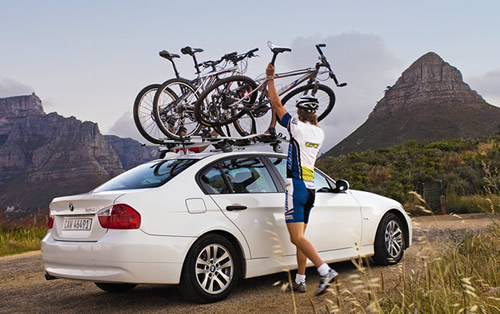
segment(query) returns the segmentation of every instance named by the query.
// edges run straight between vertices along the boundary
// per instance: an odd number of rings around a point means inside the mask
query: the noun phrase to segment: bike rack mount
[[[283,142],[288,142],[288,140],[280,134],[279,135],[273,134],[255,134],[247,136],[237,137],[211,136],[203,137],[205,136],[196,136],[182,137],[176,140],[170,139],[164,139],[159,149],[160,153],[163,155],[174,149],[197,147],[209,145],[213,145],[218,151],[229,152],[233,151],[233,147],[242,147],[242,148],[254,145],[264,144],[268,144],[272,147],[274,152],[281,153],[283,152],[280,145]]]

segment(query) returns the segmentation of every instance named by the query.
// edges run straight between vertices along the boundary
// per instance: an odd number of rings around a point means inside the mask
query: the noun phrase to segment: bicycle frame
[[[301,77],[284,87],[279,90],[278,93],[281,96],[295,87],[306,81],[310,84],[314,82],[317,82],[316,78],[319,73],[319,68],[305,68],[307,69],[296,70],[288,72],[278,73],[275,74],[275,79],[278,79],[295,76],[302,75]],[[260,79],[256,81],[259,86],[255,89],[261,91],[261,94],[259,98],[259,105],[266,95],[267,85],[267,79]]]
[[[236,65],[229,68],[224,68],[218,71],[211,71],[204,75],[198,74],[197,84],[195,85],[196,89],[194,92],[188,90],[190,89],[183,90],[183,95],[178,95],[180,100],[181,98],[190,108],[187,109],[195,109],[191,106],[194,106],[193,97],[199,96],[202,91],[210,86],[215,82],[219,75],[229,73],[232,75],[239,74],[240,72],[240,67]]]

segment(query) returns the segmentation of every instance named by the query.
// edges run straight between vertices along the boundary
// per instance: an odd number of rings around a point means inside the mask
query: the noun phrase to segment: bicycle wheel
[[[133,113],[135,125],[142,136],[147,140],[155,144],[161,144],[166,135],[159,129],[154,116],[153,107],[154,97],[158,88],[162,85],[158,84],[153,84],[147,86],[140,91],[134,102]]]
[[[257,85],[251,78],[244,76],[231,76],[217,81],[203,92],[198,99],[195,106],[195,116],[198,121],[207,126],[221,126],[229,124],[235,121],[250,110],[257,96],[255,89]]]
[[[234,129],[242,136],[245,136],[251,134],[263,134],[267,132],[269,128],[276,122],[273,120],[274,112],[268,98],[266,96],[260,104],[255,102],[252,106],[252,110],[246,114],[242,116],[237,120],[233,122]]]
[[[194,113],[194,105],[198,99],[196,89],[188,80],[182,79],[173,79],[167,81],[158,88],[154,99],[153,110],[159,129],[170,138],[176,140],[181,138],[181,130],[185,129],[184,137],[195,135],[199,132],[202,127],[200,123],[196,121]]]
[[[282,99],[282,103],[286,110],[293,116],[297,116],[296,113],[297,109],[295,106],[296,102],[300,97],[305,96],[309,96],[317,98],[319,103],[319,108],[316,113],[319,121],[323,120],[331,111],[333,109],[335,102],[335,95],[332,89],[326,85],[318,84],[319,85],[311,84],[306,85],[294,89],[290,92]]]

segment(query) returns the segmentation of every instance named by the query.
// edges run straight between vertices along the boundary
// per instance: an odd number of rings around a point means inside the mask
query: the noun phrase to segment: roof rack
[[[164,140],[160,147],[160,152],[162,155],[175,148],[186,148],[203,146],[208,145],[213,145],[218,150],[225,152],[231,152],[234,146],[242,147],[259,144],[268,144],[272,147],[274,152],[281,153],[283,152],[280,145],[283,142],[289,142],[281,133],[277,135],[272,133],[270,134],[254,134],[241,137],[210,136],[196,136],[182,137],[178,140],[168,139]]]

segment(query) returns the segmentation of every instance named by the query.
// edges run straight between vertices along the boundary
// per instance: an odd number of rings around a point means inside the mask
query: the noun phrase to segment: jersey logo
[[[307,147],[317,149],[319,146],[319,144],[312,143],[308,142],[306,142],[305,145]]]

